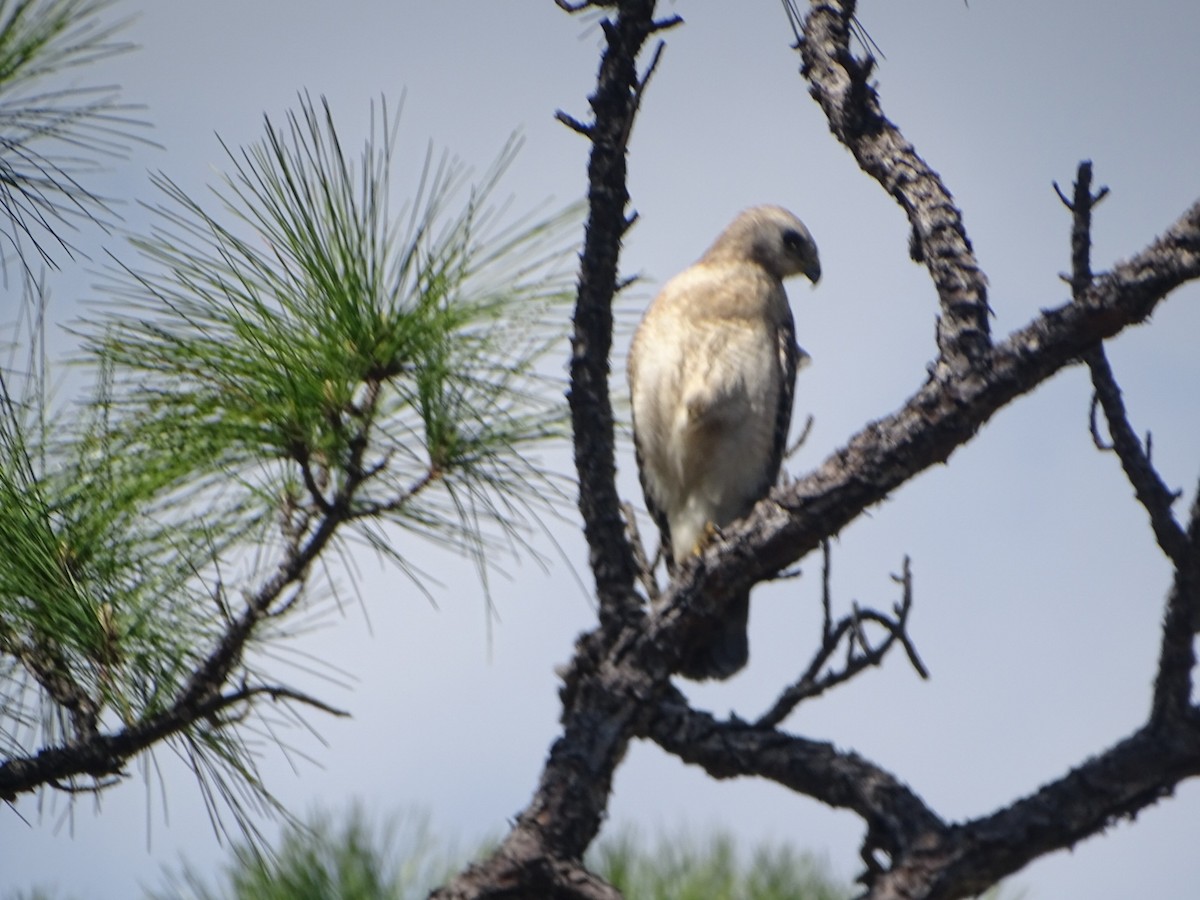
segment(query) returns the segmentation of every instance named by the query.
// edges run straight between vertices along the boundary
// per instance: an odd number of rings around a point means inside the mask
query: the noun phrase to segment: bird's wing
[[[673,572],[675,564],[672,548],[669,521],[666,512],[656,503],[655,492],[648,482],[648,474],[636,422],[636,416],[634,416],[634,439],[635,459],[647,511],[658,528],[661,536],[661,550],[669,573]]]
[[[794,320],[789,308],[786,318],[780,323],[777,334],[777,354],[781,375],[775,421],[775,429],[769,467],[771,482],[763,488],[763,494],[769,491],[777,479],[781,468],[789,434],[794,401],[795,384],[797,371],[803,360],[807,360],[807,355],[796,343]]]

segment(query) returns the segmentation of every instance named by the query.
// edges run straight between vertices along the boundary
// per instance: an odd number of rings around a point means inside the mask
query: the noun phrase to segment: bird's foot
[[[701,555],[705,548],[715,539],[719,537],[721,533],[719,527],[711,522],[707,522],[701,534],[698,538],[692,549],[692,555]]]

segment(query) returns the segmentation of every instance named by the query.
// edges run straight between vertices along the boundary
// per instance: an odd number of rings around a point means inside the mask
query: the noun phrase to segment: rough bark
[[[653,0],[629,0],[616,4],[617,14],[600,22],[606,41],[594,94],[589,98],[594,120],[585,124],[561,112],[557,117],[590,141],[588,215],[578,283],[571,354],[569,400],[572,417],[580,510],[599,602],[601,629],[580,639],[563,687],[562,735],[552,746],[536,793],[496,852],[484,862],[471,867],[433,895],[444,900],[491,897],[616,897],[616,891],[583,870],[578,861],[599,830],[610,793],[612,776],[627,748],[639,700],[666,682],[665,670],[653,677],[638,668],[613,668],[605,659],[616,639],[628,630],[639,630],[646,614],[633,588],[636,571],[615,485],[614,433],[608,381],[612,328],[612,300],[617,289],[620,242],[632,220],[627,216],[626,153],[641,94],[654,66],[639,76],[638,57],[647,37],[674,24],[674,20],[655,21]],[[559,4],[572,13],[590,4]]]
[[[646,76],[637,76],[636,56],[648,35],[670,23],[655,23],[652,2],[585,3],[617,10],[602,25],[607,42],[589,124],[558,116],[590,141],[588,230],[581,265],[571,366],[571,395],[580,502],[600,606],[599,626],[581,637],[564,676],[562,734],[551,748],[538,789],[495,854],[434,895],[438,897],[614,897],[616,892],[581,869],[581,856],[598,830],[615,771],[631,738],[646,738],[716,778],[758,777],[860,816],[865,825],[863,883],[870,898],[956,898],[976,894],[1044,853],[1066,847],[1161,799],[1182,780],[1200,774],[1200,713],[1192,703],[1193,636],[1200,621],[1200,500],[1185,529],[1173,520],[1167,493],[1127,422],[1115,380],[1103,366],[1102,341],[1146,319],[1175,288],[1200,276],[1200,202],[1190,208],[1163,234],[1106,275],[1093,277],[1087,257],[1091,214],[1090,169],[1081,167],[1072,208],[1073,301],[1047,310],[997,344],[989,332],[986,278],[978,265],[961,215],[943,181],[885,116],[871,79],[873,62],[850,52],[855,3],[812,1],[803,15],[787,0],[799,30],[802,72],[836,136],[906,212],[912,228],[912,255],[927,267],[941,300],[936,355],[919,387],[899,410],[866,426],[810,474],[775,490],[748,518],[727,529],[677,572],[648,615],[636,594],[635,583],[651,584],[625,534],[615,490],[608,359],[620,240],[626,226],[625,153]],[[951,457],[997,411],[1082,358],[1088,360],[1113,443],[1176,573],[1166,604],[1158,679],[1147,721],[1129,736],[1029,795],[977,820],[948,824],[893,772],[852,752],[791,734],[779,727],[791,708],[881,659],[864,645],[857,622],[826,622],[812,665],[757,724],[694,710],[668,680],[690,643],[724,612],[724,601],[800,559],[920,472]],[[905,568],[905,599],[895,618],[873,614],[921,670],[905,625],[911,585]],[[842,640],[849,651],[844,676],[821,686],[818,676]]]

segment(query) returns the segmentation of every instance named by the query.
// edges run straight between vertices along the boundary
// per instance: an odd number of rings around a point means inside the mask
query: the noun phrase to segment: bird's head
[[[779,206],[765,205],[746,209],[728,226],[705,255],[706,259],[729,258],[752,259],[780,280],[803,273],[814,285],[820,280],[821,269],[816,245],[806,226],[791,212]]]

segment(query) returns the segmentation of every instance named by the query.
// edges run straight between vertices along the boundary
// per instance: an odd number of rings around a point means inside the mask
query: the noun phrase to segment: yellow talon
[[[712,521],[706,523],[703,531],[692,549],[692,555],[700,555],[708,544],[715,538],[719,536],[720,532],[718,527]]]

